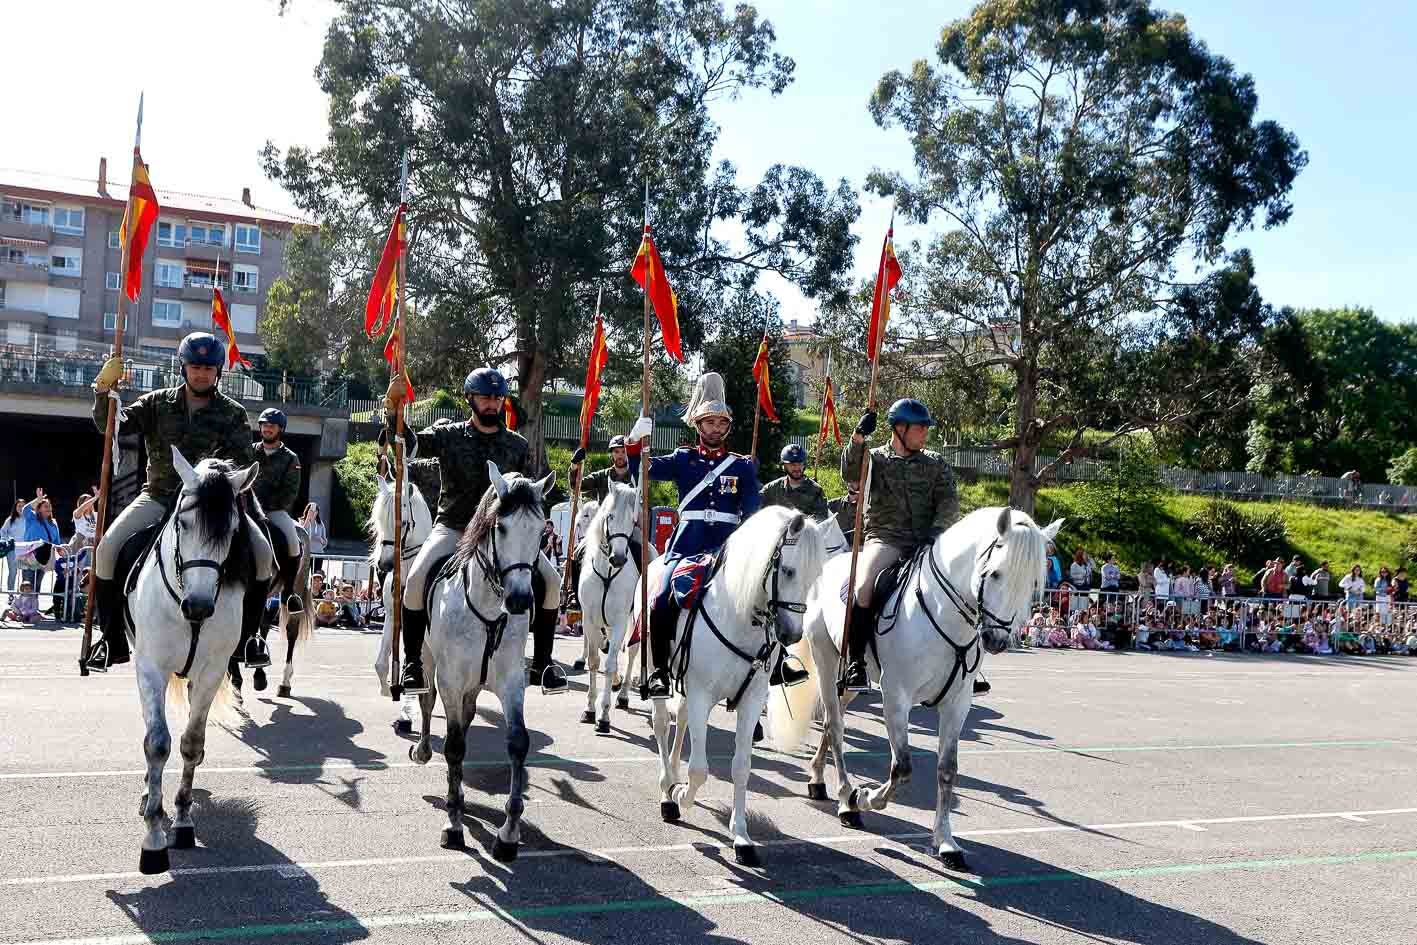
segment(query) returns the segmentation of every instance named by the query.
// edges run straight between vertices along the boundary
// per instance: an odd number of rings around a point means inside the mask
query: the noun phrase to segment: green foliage
[[[1411,486],[1417,485],[1417,447],[1411,447],[1393,459],[1387,469],[1387,482],[1398,485]]]
[[[365,442],[350,444],[345,457],[334,465],[334,485],[329,527],[331,538],[348,539],[361,539],[366,537],[365,525],[372,510],[373,503],[377,495],[377,478],[376,474],[377,444]]]
[[[1209,502],[1187,518],[1185,524],[1189,533],[1227,557],[1248,561],[1281,555],[1285,552],[1288,540],[1287,526],[1283,517],[1276,508],[1249,510],[1243,509],[1237,504],[1217,499]]]
[[[1074,507],[1083,521],[1097,530],[1106,530],[1118,538],[1130,537],[1140,534],[1143,523],[1151,521],[1156,515],[1162,495],[1158,477],[1155,453],[1148,450],[1138,448],[1125,451],[1114,461],[1106,464],[1104,476],[1076,487],[1074,491]]]

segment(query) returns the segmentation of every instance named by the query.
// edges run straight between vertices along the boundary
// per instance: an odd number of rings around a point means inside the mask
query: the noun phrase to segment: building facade
[[[106,159],[100,161],[98,175],[88,187],[71,178],[23,172],[0,172],[0,345],[70,352],[113,340],[119,310],[121,249],[118,236],[127,196],[127,184],[108,180]],[[247,357],[264,353],[255,328],[264,313],[266,290],[284,271],[284,248],[292,228],[303,221],[254,206],[247,188],[238,200],[157,189],[160,214],[142,261],[143,287],[137,304],[125,303],[125,349],[158,361],[174,350],[181,337],[192,330],[211,330],[212,286],[219,286],[228,301],[238,344]]]

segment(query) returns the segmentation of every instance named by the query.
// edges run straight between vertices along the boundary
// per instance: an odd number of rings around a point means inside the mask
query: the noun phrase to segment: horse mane
[[[253,547],[238,494],[228,475],[237,469],[231,464],[223,460],[207,459],[198,464],[196,471],[199,478],[194,494],[196,502],[195,512],[202,537],[214,543],[229,542],[223,583],[249,585],[254,577],[255,560]],[[260,504],[253,493],[247,497],[252,504],[253,514],[260,518]],[[238,515],[236,528],[231,527],[233,509]],[[169,518],[176,512],[176,506],[174,502]]]
[[[778,546],[794,519],[803,518],[803,525],[795,537],[800,551],[799,570],[808,575],[819,575],[826,560],[824,544],[820,533],[802,513],[782,506],[767,506],[751,516],[730,536],[725,546],[724,580],[728,598],[734,611],[732,618],[744,624],[751,619],[753,609],[766,594],[765,579]]]
[[[489,485],[478,505],[477,509],[459,541],[453,564],[459,569],[467,564],[491,529],[495,527],[499,518],[508,517],[523,512],[531,512],[544,517],[544,506],[542,498],[538,496],[533,481],[514,473],[504,476],[508,489],[506,495],[499,497],[494,485]]]
[[[1004,587],[1003,592],[1007,600],[1023,599],[1025,607],[1030,606],[1034,593],[1046,583],[1046,542],[1041,533],[1040,526],[1028,515],[1016,510],[1010,512],[1011,527],[1001,538],[996,530],[1001,507],[989,507],[976,510],[960,520],[956,527],[968,527],[968,534],[972,537],[981,535],[989,541],[1001,541],[1006,565],[1003,572]],[[976,574],[985,548],[976,545],[972,575]],[[970,595],[977,589],[970,587]]]

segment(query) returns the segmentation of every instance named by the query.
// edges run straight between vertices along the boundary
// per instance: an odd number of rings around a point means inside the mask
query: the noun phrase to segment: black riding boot
[[[567,684],[565,673],[552,659],[556,623],[558,618],[558,612],[554,609],[537,606],[531,622],[531,631],[533,638],[533,656],[530,681],[534,684],[540,684],[546,693],[558,693],[566,690]]]
[[[269,586],[266,582],[258,582],[246,590],[243,598],[242,615],[241,642],[239,649],[241,660],[248,668],[259,669],[271,665],[270,655],[264,639],[264,627],[266,619],[266,603]]]
[[[784,685],[789,687],[808,680],[810,674],[798,665],[788,664],[786,661],[787,653],[785,649],[779,648],[777,657],[770,678],[770,685]]]
[[[115,580],[96,578],[95,607],[101,630],[101,638],[91,647],[84,663],[90,671],[105,673],[108,667],[130,662],[130,649],[122,617],[122,608],[119,583]]]
[[[282,592],[289,614],[293,616],[303,612],[303,602],[297,584],[300,561],[299,557],[282,556],[279,571],[279,579]]]
[[[869,676],[865,659],[865,653],[869,637],[874,630],[872,615],[869,608],[857,606],[852,609],[852,617],[848,631],[849,660],[844,679],[845,689],[849,691],[866,691],[870,689]]]
[[[416,611],[403,606],[401,628],[404,657],[404,665],[401,678],[401,683],[404,694],[419,694],[428,692],[429,688],[425,680],[422,662],[423,643],[428,625],[428,617],[426,611]]]
[[[648,697],[652,700],[667,700],[671,693],[669,666],[679,614],[678,608],[669,603],[658,606],[652,606],[649,624],[649,644],[653,670],[648,681]]]

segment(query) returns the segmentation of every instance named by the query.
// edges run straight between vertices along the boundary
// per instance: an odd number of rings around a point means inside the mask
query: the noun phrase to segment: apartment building
[[[109,180],[107,160],[102,158],[92,183],[43,173],[0,171],[0,344],[23,347],[40,344],[63,352],[113,340],[121,285],[119,231],[127,197],[128,166],[121,165],[120,181]],[[126,306],[125,347],[160,358],[192,330],[211,329],[212,286],[220,286],[229,304],[239,346],[248,357],[264,353],[255,329],[264,313],[266,290],[283,272],[285,242],[299,219],[255,206],[246,187],[238,199],[178,192],[156,188],[161,214],[143,258],[143,289],[138,303]]]

